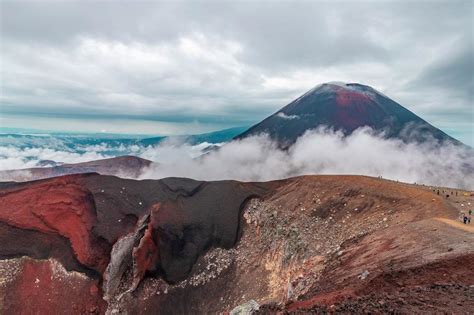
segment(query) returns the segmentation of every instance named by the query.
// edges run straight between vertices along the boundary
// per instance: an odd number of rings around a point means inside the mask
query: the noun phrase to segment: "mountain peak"
[[[349,83],[338,81],[334,81],[317,85],[291,103],[297,103],[311,95],[334,95],[336,98],[334,105],[345,106],[352,105],[356,103],[363,104],[363,103],[368,104],[372,101],[376,101],[377,98],[389,98],[370,86],[357,83]]]
[[[383,94],[370,86],[358,83],[352,82],[348,83],[339,81],[333,81],[331,82],[324,83],[316,86],[305,94],[312,93],[335,93],[348,92],[364,94],[371,95],[377,94],[383,96]]]
[[[367,126],[378,132],[383,132],[386,138],[398,138],[408,142],[415,141],[419,142],[429,140],[459,142],[428,123],[404,107],[373,88],[359,83],[327,82],[316,86],[261,122],[255,125],[236,138],[242,138],[253,135],[265,133],[285,147],[292,144],[307,131],[323,126],[342,131],[345,135],[349,135],[356,129]]]

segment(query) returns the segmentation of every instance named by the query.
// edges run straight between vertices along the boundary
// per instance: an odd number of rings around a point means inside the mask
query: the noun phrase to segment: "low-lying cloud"
[[[291,120],[295,119],[299,119],[300,117],[297,115],[288,115],[282,112],[281,112],[277,114],[277,117],[284,119]]]
[[[283,150],[265,134],[234,141],[225,144],[219,143],[215,144],[205,142],[195,145],[183,142],[183,139],[171,138],[154,145],[145,146],[126,142],[117,141],[83,145],[77,144],[70,139],[34,138],[20,143],[12,142],[0,147],[0,170],[17,169],[49,165],[43,160],[50,160],[61,163],[75,163],[107,158],[120,155],[133,155],[157,162],[142,172],[140,179],[157,179],[167,177],[186,177],[201,180],[221,180],[228,179],[246,181],[266,181],[301,175],[322,174],[344,174],[378,176],[403,182],[474,189],[474,151],[468,147],[445,143],[441,145],[434,140],[421,143],[405,143],[397,139],[387,139],[368,128],[360,128],[348,136],[330,129],[321,128],[309,131],[299,138],[296,143],[287,150]]]
[[[19,148],[11,146],[0,146],[0,171],[5,170],[32,168],[40,166],[42,162],[46,161],[64,163],[77,163],[107,158],[107,156],[94,149],[98,148],[94,146],[89,147],[88,151],[81,153],[64,150],[59,150],[52,148],[41,148],[35,147],[23,148]]]
[[[231,142],[212,152],[193,159],[188,153],[193,150],[190,145],[163,144],[148,151],[144,157],[152,155],[159,163],[144,172],[141,178],[188,177],[204,180],[215,180],[230,179],[246,181],[264,181],[285,178],[299,175],[320,174],[345,174],[377,176],[405,182],[474,189],[474,153],[471,149],[446,143],[442,145],[434,142],[427,142],[422,144],[406,143],[396,139],[386,139],[367,128],[361,128],[345,138],[342,133],[322,128],[305,133],[288,151],[280,150],[277,144],[265,135],[257,136]],[[175,159],[160,160],[160,155],[168,156],[172,150]]]

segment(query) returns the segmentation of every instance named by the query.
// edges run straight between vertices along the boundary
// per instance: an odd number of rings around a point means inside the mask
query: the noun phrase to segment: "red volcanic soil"
[[[474,275],[471,266],[474,255],[474,228],[457,223],[459,210],[474,204],[474,198],[460,192],[447,200],[427,188],[360,176],[308,176],[264,183],[241,183],[233,181],[205,182],[177,178],[138,181],[94,174],[68,176],[20,184],[2,184],[0,192],[0,313],[76,313],[224,313],[251,300],[259,304],[261,313],[316,312],[400,312],[465,313],[474,307]]]
[[[335,313],[348,312],[379,312],[388,313],[399,312],[403,313],[424,312],[438,312],[442,310],[449,310],[454,313],[462,313],[474,307],[474,288],[472,284],[474,273],[471,264],[474,259],[474,254],[468,254],[454,257],[449,259],[434,262],[404,270],[386,271],[368,282],[360,284],[358,289],[353,287],[315,295],[314,297],[306,300],[291,303],[285,306],[285,311],[290,312],[296,311],[325,312],[330,311]]]
[[[341,126],[348,130],[354,130],[362,126],[368,126],[372,125],[371,117],[378,116],[382,117],[384,114],[374,101],[366,94],[357,91],[342,89],[338,89],[336,93],[335,102],[335,110],[333,120],[337,122]]]
[[[106,304],[102,297],[99,281],[91,279],[78,273],[65,271],[61,265],[55,261],[49,260],[33,260],[24,258],[16,262],[16,266],[9,265],[10,268],[17,268],[17,275],[8,286],[6,291],[0,285],[0,292],[2,296],[0,310],[6,314],[103,314],[106,309]]]
[[[72,249],[78,261],[83,265],[100,272],[104,271],[108,263],[108,254],[110,246],[91,232],[96,220],[94,201],[91,193],[76,183],[74,178],[65,177],[63,178],[56,178],[46,182],[40,182],[34,185],[34,189],[26,188],[0,192],[1,201],[3,206],[0,212],[0,221],[9,225],[20,229],[37,231],[46,234],[56,234],[69,240]]]
[[[339,89],[336,93],[336,104],[340,106],[350,106],[355,103],[360,103],[364,104],[372,102],[370,98],[367,94],[362,93],[358,91]]]

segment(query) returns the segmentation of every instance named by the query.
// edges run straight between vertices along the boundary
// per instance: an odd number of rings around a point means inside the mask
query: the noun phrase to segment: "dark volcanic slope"
[[[196,260],[211,247],[231,249],[237,241],[240,222],[240,213],[249,198],[261,196],[276,184],[269,183],[264,185],[230,181],[204,182],[178,178],[138,181],[94,174],[78,174],[24,183],[3,183],[0,193],[0,261],[27,256],[35,260],[13,260],[14,266],[0,264],[0,313],[4,308],[10,313],[88,313],[104,313],[104,301],[117,298],[115,292],[120,288],[134,290],[146,275],[153,275],[172,283],[183,280],[187,277]],[[15,302],[32,295],[45,297],[42,293],[33,293],[41,281],[41,287],[58,299],[54,307],[48,306],[43,309],[30,309],[33,304],[23,305]],[[66,297],[68,282],[83,292],[89,285],[91,294],[75,304],[62,303],[75,296]],[[13,290],[3,291],[1,285],[6,281],[17,281]],[[8,278],[17,269],[22,270],[19,277],[26,278]],[[67,271],[77,271],[85,273],[87,278]],[[37,298],[35,304],[43,304],[44,300]],[[37,281],[33,285],[27,281]]]
[[[28,183],[10,185],[0,191],[0,244],[0,258],[28,255],[34,258],[54,257],[69,269],[90,270],[92,274],[101,274],[106,271],[112,247],[119,238],[135,231],[130,244],[130,252],[135,251],[134,263],[139,279],[146,271],[159,274],[169,281],[174,282],[185,278],[199,254],[211,246],[229,248],[236,243],[240,210],[247,199],[265,192],[264,187],[256,184],[244,184],[232,181],[214,182],[201,182],[188,179],[170,178],[157,181],[136,181],[94,174],[68,176]],[[72,250],[63,249],[69,242]],[[134,231],[138,223],[139,229]]]
[[[26,181],[35,180],[71,174],[78,174],[95,172],[104,175],[111,175],[136,178],[141,174],[142,170],[151,165],[154,162],[134,156],[119,156],[117,157],[80,163],[70,164],[63,164],[58,166],[38,168],[0,171],[0,181]]]
[[[399,104],[368,86],[354,83],[327,83],[319,86],[309,91],[280,110],[235,138],[239,139],[262,133],[266,133],[284,146],[291,145],[300,136],[308,130],[323,126],[343,131],[346,135],[351,133],[356,129],[367,125],[377,131],[384,131],[387,137],[396,137],[408,141],[422,141],[428,138],[434,138],[441,141],[451,141],[455,143],[460,143],[425,121]]]

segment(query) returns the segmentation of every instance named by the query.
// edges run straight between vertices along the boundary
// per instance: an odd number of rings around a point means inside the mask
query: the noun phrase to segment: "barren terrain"
[[[226,313],[241,305],[260,313],[390,312],[469,313],[474,307],[474,236],[473,225],[463,225],[458,217],[474,207],[474,197],[467,191],[404,184],[382,179],[357,176],[306,176],[265,183],[201,182],[184,179],[168,179],[157,181],[136,181],[90,174],[69,176],[21,184],[3,183],[0,193],[0,241],[3,245],[0,250],[0,313],[120,313],[137,314],[146,312],[167,314]]]

